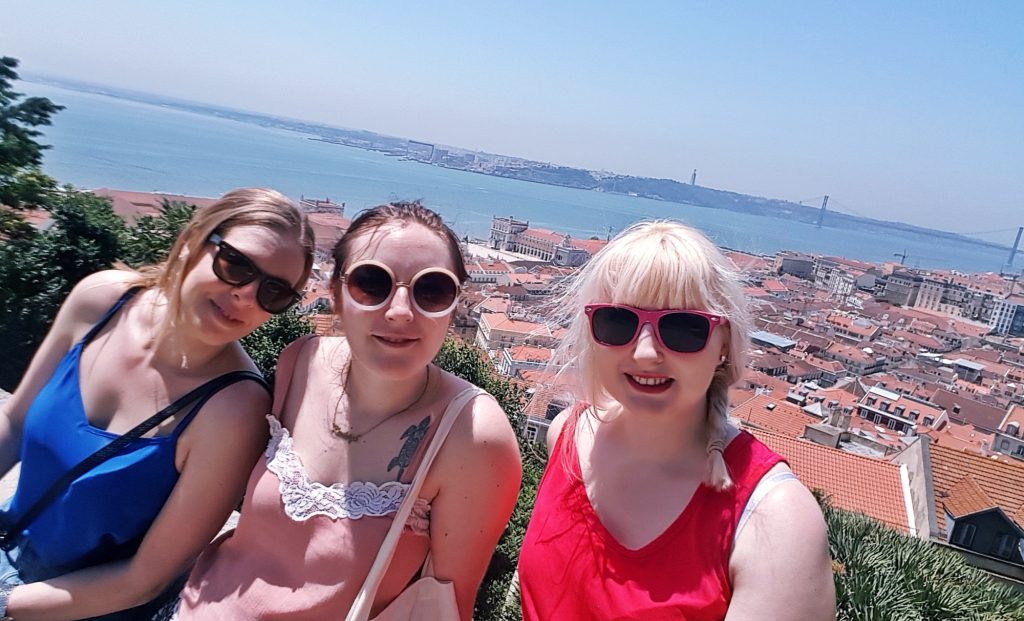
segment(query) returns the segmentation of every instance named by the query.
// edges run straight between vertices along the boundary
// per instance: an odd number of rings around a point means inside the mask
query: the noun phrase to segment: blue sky
[[[1024,212],[1024,2],[532,2],[206,2],[183,0],[173,3],[103,0],[87,2],[3,0],[4,29],[0,53],[21,58],[23,73],[48,74],[586,168],[685,180],[696,167],[700,185],[798,201],[829,194],[833,206],[850,212],[964,232],[1002,231],[980,236],[1009,244]]]

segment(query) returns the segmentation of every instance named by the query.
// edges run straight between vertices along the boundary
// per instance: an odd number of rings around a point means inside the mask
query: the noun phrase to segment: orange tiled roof
[[[775,452],[785,457],[791,468],[803,484],[810,489],[820,489],[828,495],[833,506],[841,509],[862,513],[891,527],[906,533],[910,531],[910,520],[906,510],[907,505],[898,464],[874,459],[805,441],[793,439],[783,435],[757,430],[751,430],[755,436]]]
[[[591,256],[595,254],[608,244],[608,241],[604,240],[580,239],[571,239],[570,242],[573,247],[584,251],[591,255]]]
[[[204,207],[216,202],[216,198],[199,197],[153,192],[142,192],[115,190],[108,188],[99,188],[91,191],[92,194],[110,199],[115,213],[123,219],[134,219],[140,216],[148,215],[153,216],[158,214],[163,201],[178,202]]]
[[[733,409],[731,415],[744,422],[744,425],[776,432],[792,438],[798,438],[803,436],[806,425],[820,423],[819,419],[805,413],[798,407],[788,402],[773,398],[767,395],[758,395]]]
[[[524,238],[528,238],[546,241],[557,245],[564,239],[564,235],[555,232],[548,229],[530,227],[525,230],[520,234]]]
[[[546,362],[550,360],[553,350],[546,348],[542,348],[525,345],[519,345],[509,349],[509,355],[513,360],[522,361]]]
[[[930,457],[935,498],[937,527],[940,532],[945,532],[945,523],[944,506],[951,496],[955,486],[965,477],[970,476],[981,490],[999,507],[1009,516],[1019,516],[1024,508],[1024,465],[999,461],[968,452],[962,452],[945,447],[932,445],[930,449]],[[1014,517],[1020,527],[1024,527],[1024,523]]]
[[[963,478],[950,489],[943,503],[946,509],[954,518],[958,518],[996,507],[996,505],[978,485],[970,475]]]

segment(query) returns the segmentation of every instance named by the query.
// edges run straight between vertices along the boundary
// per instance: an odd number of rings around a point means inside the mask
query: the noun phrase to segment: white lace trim
[[[336,483],[329,486],[310,480],[298,455],[293,448],[293,440],[288,431],[275,416],[267,414],[271,435],[265,453],[267,469],[278,477],[280,493],[286,514],[295,521],[304,521],[318,515],[326,516],[335,519],[343,518],[358,519],[365,516],[379,517],[396,513],[411,484],[392,481],[380,485],[370,482]],[[418,531],[416,522],[421,521],[429,514],[429,503],[420,497],[414,507],[408,525]]]

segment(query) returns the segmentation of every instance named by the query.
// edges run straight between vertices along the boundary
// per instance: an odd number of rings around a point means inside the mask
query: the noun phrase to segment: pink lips
[[[234,324],[238,324],[242,323],[242,320],[235,317],[226,312],[222,307],[215,302],[211,300],[211,304],[215,310],[216,314],[220,316],[224,321]]]
[[[373,337],[378,341],[388,346],[397,347],[406,347],[416,343],[419,339],[413,337],[409,337],[394,335],[386,335],[374,334]]]
[[[642,393],[649,394],[660,394],[668,391],[675,381],[669,377],[658,375],[632,374],[627,373],[625,376],[630,386],[634,389]]]

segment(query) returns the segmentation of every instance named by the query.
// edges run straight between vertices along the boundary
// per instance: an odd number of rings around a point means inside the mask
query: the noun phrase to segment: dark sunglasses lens
[[[412,293],[415,301],[424,312],[440,312],[448,310],[458,296],[458,287],[455,281],[444,272],[426,272],[419,276],[414,284]]]
[[[611,307],[604,307],[594,310],[591,316],[592,333],[596,341],[603,344],[613,346],[620,346],[625,345],[632,341],[637,331],[639,319],[635,313],[627,309]]]
[[[369,264],[364,264],[351,271],[346,280],[349,293],[356,303],[365,306],[376,306],[384,302],[391,295],[393,284],[390,274],[380,266]]]
[[[659,321],[658,329],[661,339],[665,346],[674,351],[682,353],[692,353],[702,350],[706,344],[710,333],[710,322],[706,317],[688,312],[677,312],[664,315]]]
[[[240,286],[250,283],[256,277],[257,272],[249,259],[235,250],[221,246],[216,254],[213,265],[215,275],[226,283],[235,286]]]
[[[290,286],[282,281],[275,279],[267,278],[261,282],[257,292],[257,301],[264,310],[270,313],[275,314],[283,312],[297,300]]]

